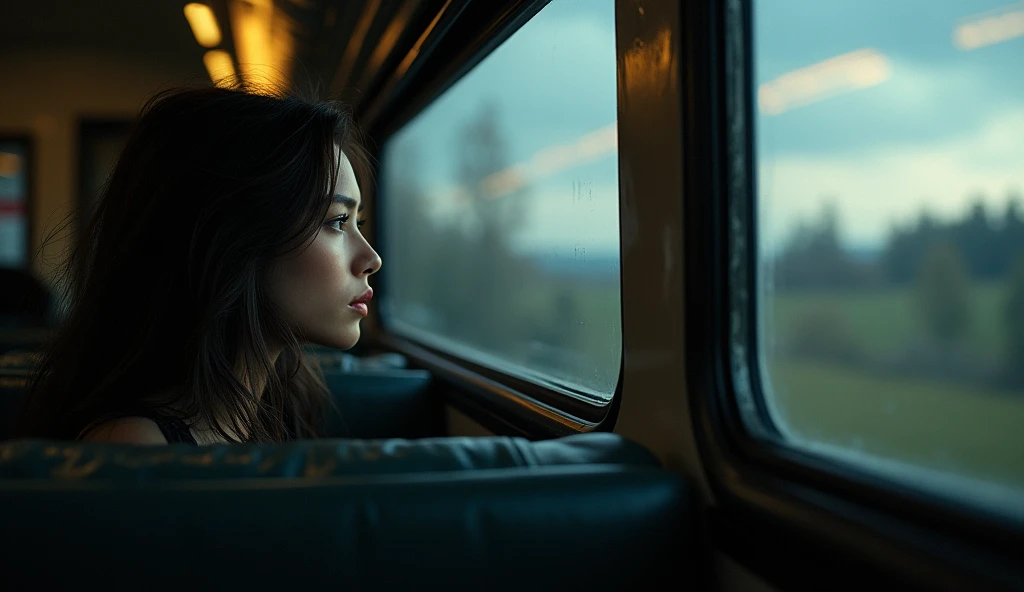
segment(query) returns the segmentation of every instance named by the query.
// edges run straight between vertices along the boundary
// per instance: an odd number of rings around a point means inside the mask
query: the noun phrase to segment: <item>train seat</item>
[[[370,367],[345,370],[329,368],[324,371],[325,382],[334,399],[320,435],[331,438],[383,439],[390,438],[419,438],[442,435],[445,431],[444,407],[433,391],[431,374],[426,370],[399,368]],[[34,353],[30,351],[18,351],[0,355],[0,442],[13,437],[16,417],[24,396],[28,378],[34,366]]]
[[[110,444],[16,441],[0,444],[0,508],[3,513],[5,581],[45,588],[103,582],[104,588],[180,589],[185,586],[246,588],[379,590],[384,589],[512,590],[579,589],[602,590],[643,589],[664,577],[678,578],[678,568],[692,557],[687,487],[678,474],[662,469],[647,450],[614,434],[587,434],[534,443],[505,437],[367,441],[332,440],[278,445],[136,447]]]

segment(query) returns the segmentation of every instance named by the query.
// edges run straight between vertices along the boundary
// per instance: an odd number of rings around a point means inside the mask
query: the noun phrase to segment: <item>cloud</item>
[[[865,48],[819,62],[803,68],[791,71],[775,79],[760,85],[758,89],[758,104],[762,114],[775,115],[841,94],[875,86],[884,82],[890,77],[891,66],[885,56],[870,48]]]
[[[1024,190],[1024,105],[1018,105],[990,117],[975,130],[933,142],[882,144],[853,153],[835,154],[795,154],[761,158],[758,174],[760,212],[765,246],[771,249],[779,246],[797,221],[815,216],[827,201],[834,200],[840,209],[845,237],[851,244],[878,245],[884,240],[893,223],[913,220],[924,207],[936,215],[947,218],[961,215],[972,197],[981,194],[989,207],[1002,208],[1010,190]]]
[[[932,142],[956,137],[982,127],[990,118],[1018,105],[1024,85],[1017,81],[993,81],[988,74],[975,67],[976,59],[942,65],[930,66],[903,60],[892,60],[892,77],[878,85],[824,98],[814,103],[796,106],[785,112],[774,116],[762,114],[758,119],[758,147],[763,154],[781,152],[811,154],[848,152],[855,153],[882,143]]]
[[[617,183],[598,183],[589,181],[587,174],[579,175],[570,183],[544,183],[530,191],[523,209],[526,221],[515,242],[518,249],[529,253],[572,257],[582,252],[603,256],[612,252],[617,253],[619,245],[619,187]]]
[[[515,201],[515,212],[524,219],[513,239],[516,250],[534,255],[574,257],[584,250],[594,255],[604,256],[613,252],[617,253],[619,244],[619,188],[616,176],[607,174],[610,166],[614,166],[615,156],[610,156],[598,161],[575,167],[554,176],[532,182],[522,192],[500,198]],[[430,221],[439,228],[447,227],[451,221],[465,219],[467,212],[467,196],[464,190],[455,185],[427,190]]]

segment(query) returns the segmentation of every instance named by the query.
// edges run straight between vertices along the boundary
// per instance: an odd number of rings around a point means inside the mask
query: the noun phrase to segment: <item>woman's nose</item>
[[[362,260],[361,265],[362,269],[357,272],[360,274],[371,275],[377,272],[382,267],[382,260],[377,252],[367,244],[366,247],[368,251],[367,257]]]

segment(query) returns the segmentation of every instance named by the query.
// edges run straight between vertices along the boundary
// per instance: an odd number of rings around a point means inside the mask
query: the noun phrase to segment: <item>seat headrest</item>
[[[194,447],[186,445],[157,446],[29,440],[14,441],[0,444],[0,479],[112,479],[141,481],[171,479],[292,478],[422,472],[442,472],[584,464],[615,464],[642,467],[658,467],[658,460],[642,446],[611,433],[593,433],[570,436],[555,440],[532,442],[519,438],[499,437],[477,438],[443,438],[412,440],[329,440],[305,441],[276,445],[247,444]]]

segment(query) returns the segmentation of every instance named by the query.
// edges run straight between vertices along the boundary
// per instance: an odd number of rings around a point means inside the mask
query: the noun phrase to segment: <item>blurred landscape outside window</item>
[[[858,0],[815,2],[780,0],[754,3],[757,124],[756,132],[760,276],[759,322],[762,383],[773,421],[790,444],[957,498],[1024,515],[1024,117],[1024,2],[961,0],[955,2]]]
[[[386,288],[381,309],[389,329],[474,362],[602,403],[612,399],[619,376],[621,355],[615,22],[613,0],[582,2],[554,0],[396,134],[386,143],[382,160],[381,187]]]

